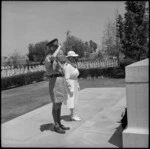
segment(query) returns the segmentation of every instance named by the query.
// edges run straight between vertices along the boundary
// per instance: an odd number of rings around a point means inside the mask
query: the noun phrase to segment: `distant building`
[[[96,52],[92,52],[94,53],[90,53],[89,58],[91,60],[97,59],[98,57],[98,53]]]

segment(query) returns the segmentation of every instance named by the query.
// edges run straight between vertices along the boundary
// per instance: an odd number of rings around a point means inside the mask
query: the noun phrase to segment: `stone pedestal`
[[[127,66],[125,69],[126,73],[126,89],[127,109],[127,113],[128,123],[127,127],[123,132],[123,147],[148,147],[149,145],[149,98],[149,59],[145,59],[145,60],[140,61]]]

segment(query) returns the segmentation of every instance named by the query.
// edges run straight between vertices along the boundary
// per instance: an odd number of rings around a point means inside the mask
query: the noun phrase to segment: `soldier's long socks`
[[[58,109],[53,108],[52,111],[53,118],[54,120],[55,126],[58,126],[58,115],[57,117],[58,113],[57,115],[58,111]]]

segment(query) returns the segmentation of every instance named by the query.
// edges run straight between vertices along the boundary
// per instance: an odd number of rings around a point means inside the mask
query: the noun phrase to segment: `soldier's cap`
[[[52,40],[45,45],[49,46],[53,45],[54,42],[59,40],[56,38]]]
[[[63,62],[67,62],[69,60],[63,55],[61,55],[57,57],[58,61]]]

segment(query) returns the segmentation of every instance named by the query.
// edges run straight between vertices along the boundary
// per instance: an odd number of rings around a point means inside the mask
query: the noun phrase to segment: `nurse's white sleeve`
[[[72,91],[73,93],[73,88],[72,84],[70,80],[71,66],[70,64],[67,64],[64,69],[65,80],[66,82],[67,87],[71,93]]]
[[[80,86],[79,81],[77,79],[77,87],[79,90]]]

